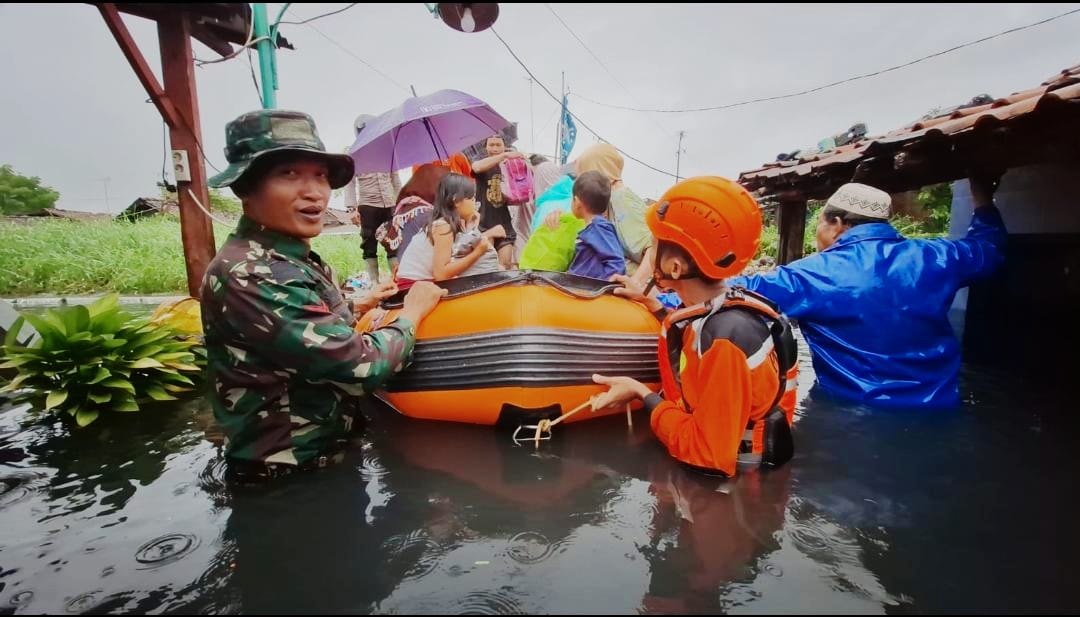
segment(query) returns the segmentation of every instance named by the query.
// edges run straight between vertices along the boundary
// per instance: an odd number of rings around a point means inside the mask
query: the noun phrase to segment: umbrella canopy
[[[366,122],[349,151],[356,164],[356,173],[390,172],[415,165],[448,158],[453,154],[466,148],[507,127],[511,123],[481,100],[456,90],[443,90],[424,96],[410,98],[400,105]]]

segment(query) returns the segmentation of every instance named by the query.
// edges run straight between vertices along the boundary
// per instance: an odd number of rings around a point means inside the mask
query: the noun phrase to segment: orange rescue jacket
[[[664,397],[654,394],[646,398],[645,407],[651,411],[651,428],[675,459],[702,470],[734,476],[737,462],[759,462],[778,466],[791,458],[793,450],[790,427],[793,420],[798,369],[796,344],[788,322],[765,298],[739,288],[733,288],[708,303],[672,312],[665,319],[658,348]]]

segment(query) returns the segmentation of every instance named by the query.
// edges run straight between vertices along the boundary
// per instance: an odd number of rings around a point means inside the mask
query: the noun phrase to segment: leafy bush
[[[899,233],[908,238],[936,238],[948,235],[951,217],[952,192],[950,183],[924,186],[917,195],[923,214],[919,219],[904,215],[894,215],[889,221]],[[817,251],[815,240],[817,221],[825,202],[812,200],[808,203],[807,220],[804,232],[804,255],[809,255]],[[779,239],[778,230],[775,225],[768,225],[763,228],[762,239],[756,258],[765,256],[776,258]]]
[[[1,165],[0,170],[0,215],[17,215],[30,214],[44,209],[53,207],[59,196],[58,192],[47,186],[42,186],[39,178],[20,175],[9,165]]]
[[[196,339],[178,337],[170,326],[151,324],[148,318],[138,318],[119,309],[117,295],[109,295],[89,306],[74,305],[48,310],[43,315],[23,314],[10,330],[18,333],[25,318],[38,332],[41,338],[27,347],[19,346],[11,333],[4,342],[4,361],[0,368],[18,368],[18,374],[0,392],[15,392],[17,398],[31,400],[40,410],[69,414],[80,427],[90,424],[103,412],[135,412],[148,402],[178,400],[174,395],[192,391],[195,385],[190,376],[201,373]]]

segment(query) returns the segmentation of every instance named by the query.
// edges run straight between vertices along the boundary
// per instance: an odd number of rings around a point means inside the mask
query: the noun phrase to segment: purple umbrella
[[[395,171],[410,166],[444,159],[498,132],[511,123],[480,100],[457,90],[443,90],[427,95],[408,99],[401,105],[378,116],[365,124],[349,151],[356,164],[356,173],[365,173]]]

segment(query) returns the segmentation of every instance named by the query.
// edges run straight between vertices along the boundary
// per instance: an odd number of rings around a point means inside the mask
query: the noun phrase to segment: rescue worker
[[[991,274],[1002,264],[1006,229],[992,198],[1001,174],[974,174],[971,183],[975,209],[967,235],[961,239],[906,239],[888,223],[892,201],[888,193],[859,183],[845,184],[826,203],[817,222],[816,240],[819,252],[764,274],[735,278],[727,282],[766,296],[788,316],[799,321],[801,332],[811,348],[818,385],[825,391],[847,399],[880,406],[953,406],[959,404],[958,378],[961,359],[960,346],[948,321],[948,312],[957,290]]]
[[[689,307],[668,314],[657,298],[644,295],[642,288],[627,277],[612,277],[625,286],[615,292],[640,302],[664,320],[659,343],[659,360],[664,396],[651,392],[646,386],[631,378],[594,376],[596,382],[610,387],[593,401],[596,409],[640,399],[651,413],[651,429],[675,459],[706,472],[734,476],[737,462],[781,465],[793,455],[792,426],[797,372],[795,340],[786,319],[766,300],[747,291],[725,286],[724,279],[741,271],[756,253],[762,228],[759,206],[746,190],[732,181],[718,177],[695,177],[676,184],[646,211],[647,225],[658,242],[654,278],[658,286],[676,291]]]
[[[309,239],[320,234],[331,190],[346,185],[353,176],[353,162],[348,155],[327,153],[311,118],[304,113],[263,109],[240,116],[226,126],[226,156],[230,166],[208,182],[213,188],[230,187],[243,203],[243,218],[208,267],[201,289],[202,315],[208,359],[209,398],[216,418],[226,437],[226,457],[242,477],[254,479],[277,476],[338,461],[355,407],[353,396],[371,392],[406,364],[414,345],[416,327],[446,292],[429,283],[413,287],[405,299],[404,309],[397,321],[365,335],[354,332],[355,313],[340,293],[333,270],[310,248]]]

